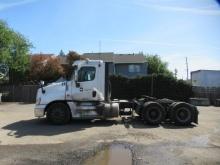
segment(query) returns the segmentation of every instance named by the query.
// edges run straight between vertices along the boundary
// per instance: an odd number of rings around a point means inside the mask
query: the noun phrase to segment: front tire
[[[63,103],[54,103],[50,105],[47,109],[47,113],[46,113],[48,121],[53,124],[59,125],[63,124],[67,124],[71,119],[71,115],[69,109],[67,105]]]

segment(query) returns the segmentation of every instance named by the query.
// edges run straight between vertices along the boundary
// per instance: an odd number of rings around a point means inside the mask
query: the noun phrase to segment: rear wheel
[[[178,102],[173,102],[168,108],[168,115],[170,120],[173,121],[174,121],[173,118],[173,108],[175,107]]]
[[[177,103],[173,108],[171,114],[172,112],[172,118],[175,123],[181,125],[188,125],[192,122],[193,116],[193,110],[191,106],[186,103],[179,102],[181,103]]]
[[[144,104],[143,115],[143,119],[148,123],[154,125],[160,124],[165,118],[166,114],[164,109],[159,103],[153,102],[149,102]]]
[[[69,109],[66,104],[62,103],[54,103],[48,107],[47,112],[47,118],[50,123],[55,124],[59,124],[57,125],[64,124],[65,124],[69,122],[71,118],[71,115]]]

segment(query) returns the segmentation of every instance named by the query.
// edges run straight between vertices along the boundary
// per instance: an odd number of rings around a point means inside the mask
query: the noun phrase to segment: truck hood
[[[52,83],[48,85],[43,87],[45,90],[46,92],[46,90],[52,92],[49,90],[51,90],[62,87],[62,86],[66,86],[65,85],[64,83],[66,82],[57,82],[59,83],[53,82],[55,83]]]
[[[43,88],[45,91],[45,93],[42,93],[42,89],[40,88],[38,89],[37,96],[37,100],[41,99],[40,104],[46,104],[54,100],[65,100],[65,96],[66,88],[65,82],[60,82],[58,83],[53,83],[43,87]]]

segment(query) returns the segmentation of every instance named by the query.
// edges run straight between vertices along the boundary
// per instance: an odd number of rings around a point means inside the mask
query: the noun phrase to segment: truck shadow
[[[166,123],[162,123],[164,124],[154,126],[145,124],[138,118],[122,118],[122,120],[118,119],[104,120],[95,120],[91,121],[85,120],[72,120],[71,123],[64,125],[52,125],[47,122],[46,119],[34,119],[17,121],[17,122],[9,124],[1,128],[9,131],[6,135],[11,136],[18,138],[26,136],[51,136],[65,133],[81,131],[94,127],[109,127],[115,125],[123,125],[127,129],[131,128],[142,129],[149,129],[161,127],[168,129],[178,129],[193,128],[194,126],[195,125],[185,126],[187,127],[180,126],[176,126],[172,124]]]
[[[13,123],[7,125],[1,128],[5,130],[10,130],[10,131],[7,136],[13,136],[17,138],[19,138],[25,136],[30,136],[34,135],[38,136],[51,136],[65,133],[81,131],[92,127],[108,127],[118,123],[114,120],[108,120],[106,121],[102,120],[98,120],[94,122],[93,122],[86,120],[75,120],[71,121],[71,123],[64,125],[53,125],[49,123],[48,123],[46,119],[31,119],[29,120],[23,120]]]
[[[164,122],[158,125],[150,125],[141,121],[140,117],[136,116],[138,117],[128,118],[123,118],[122,116],[122,121],[124,124],[126,128],[135,128],[140,129],[140,128],[144,129],[149,128],[155,128],[162,127],[166,129],[186,129],[193,128],[197,126],[196,124],[192,124],[184,126],[185,125],[176,125],[173,123],[168,122]]]

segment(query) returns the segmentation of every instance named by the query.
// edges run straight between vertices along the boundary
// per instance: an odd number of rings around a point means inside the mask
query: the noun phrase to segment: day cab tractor
[[[117,117],[125,115],[139,115],[140,120],[142,120],[146,123],[154,125],[164,122],[168,122],[180,125],[188,125],[192,123],[198,123],[198,111],[195,106],[185,102],[174,101],[169,99],[158,99],[147,96],[141,96],[132,100],[121,100],[117,99],[111,100],[111,87],[109,79],[109,63],[106,63],[101,60],[80,60],[74,62],[72,66],[72,74],[70,79],[63,82],[49,84],[38,89],[35,108],[35,117],[42,117],[46,116],[49,121],[54,124],[64,124],[68,123],[73,119],[105,119]]]

